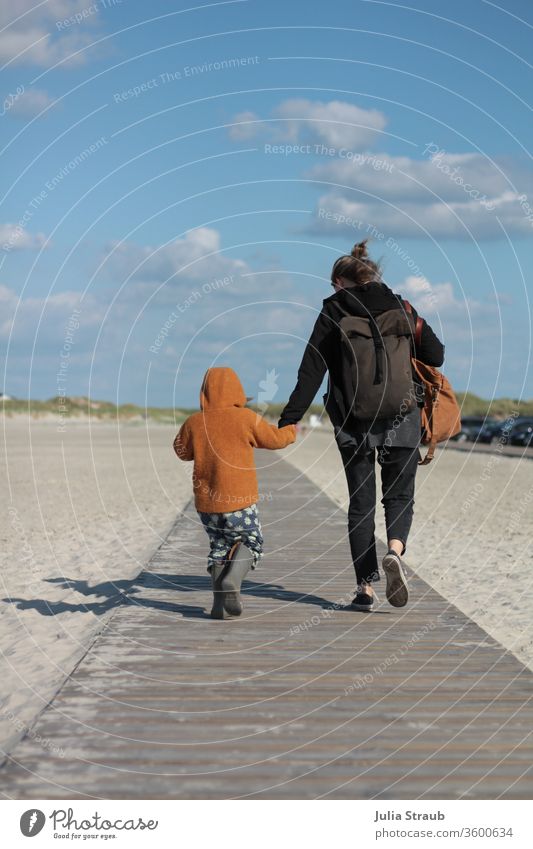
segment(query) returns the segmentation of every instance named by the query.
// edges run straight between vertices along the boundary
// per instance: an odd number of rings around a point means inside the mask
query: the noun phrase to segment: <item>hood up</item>
[[[236,406],[241,407],[245,406],[247,399],[239,377],[231,367],[214,367],[208,369],[205,373],[200,394],[200,409],[205,411]]]

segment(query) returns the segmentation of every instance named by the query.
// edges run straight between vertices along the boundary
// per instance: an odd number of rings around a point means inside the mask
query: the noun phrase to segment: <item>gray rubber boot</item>
[[[229,565],[221,580],[221,586],[224,592],[224,606],[226,611],[233,616],[240,616],[243,610],[243,605],[240,593],[242,582],[251,567],[254,558],[252,553],[248,547],[241,543],[238,543],[238,547],[230,552]]]
[[[227,562],[225,561],[220,565],[213,565],[211,572],[213,595],[213,604],[210,615],[215,619],[225,619],[224,601],[224,593],[221,585],[222,581],[222,577],[227,567]]]

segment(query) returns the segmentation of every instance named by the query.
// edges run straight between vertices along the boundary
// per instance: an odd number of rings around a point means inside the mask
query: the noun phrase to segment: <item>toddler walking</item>
[[[200,411],[187,418],[174,440],[174,449],[179,459],[193,461],[193,489],[196,509],[209,538],[210,547],[207,568],[211,575],[214,598],[211,617],[218,619],[241,615],[243,609],[240,591],[242,581],[250,568],[255,569],[263,555],[263,536],[257,508],[258,488],[253,448],[280,449],[296,441],[296,429],[294,424],[279,428],[266,422],[262,417],[246,406],[247,399],[238,375],[230,367],[214,367],[208,369],[203,379],[200,394]]]

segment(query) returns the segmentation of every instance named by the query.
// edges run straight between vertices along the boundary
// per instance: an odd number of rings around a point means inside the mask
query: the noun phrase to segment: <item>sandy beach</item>
[[[48,701],[85,651],[93,635],[104,626],[123,586],[140,571],[162,541],[192,492],[186,465],[175,458],[171,445],[177,428],[158,425],[148,428],[143,424],[118,427],[114,424],[67,422],[64,433],[59,433],[55,424],[19,417],[5,420],[2,476],[8,485],[3,488],[3,516],[0,621],[1,670],[2,678],[0,705],[0,746],[10,748]]]
[[[2,679],[0,706],[0,745],[9,750],[68,675],[95,635],[105,624],[124,587],[146,564],[191,496],[190,465],[177,462],[171,449],[176,427],[70,423],[61,434],[52,423],[13,419],[4,424],[3,554],[0,620]],[[530,460],[491,454],[439,450],[433,464],[418,471],[414,524],[405,559],[412,569],[533,669],[533,623],[530,613],[533,590],[531,563],[533,468]],[[330,430],[303,432],[296,444],[279,453],[294,466],[295,474],[303,472],[344,510],[347,505],[346,485],[340,458]],[[378,503],[377,534],[384,539],[383,511]],[[377,591],[385,605],[383,581]]]

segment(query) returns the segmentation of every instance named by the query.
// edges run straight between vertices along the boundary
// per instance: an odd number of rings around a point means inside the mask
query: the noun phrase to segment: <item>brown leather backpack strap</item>
[[[417,316],[417,319],[415,335],[415,340],[417,348],[421,348],[421,341],[423,325],[423,319],[419,316]]]
[[[440,385],[433,385],[431,388],[431,399],[430,403],[428,425],[433,436],[428,444],[428,450],[423,460],[418,463],[422,465],[427,465],[432,461],[436,447],[436,441],[435,430],[433,424],[433,414],[435,405],[438,401],[440,392],[443,385],[443,376],[440,374]]]
[[[432,461],[435,451],[436,445],[435,441],[432,440],[429,444],[428,450],[425,457],[417,462],[420,465],[424,465],[428,464]]]
[[[420,368],[420,365],[424,366],[423,362],[413,357],[412,364],[414,369],[418,376],[420,377],[424,384],[428,384],[428,378],[423,373]]]
[[[420,348],[421,343],[421,339],[423,324],[423,319],[418,315],[417,315],[415,331],[415,344],[416,348]],[[413,312],[412,307],[410,303],[407,299],[402,299],[407,311],[412,314]]]

